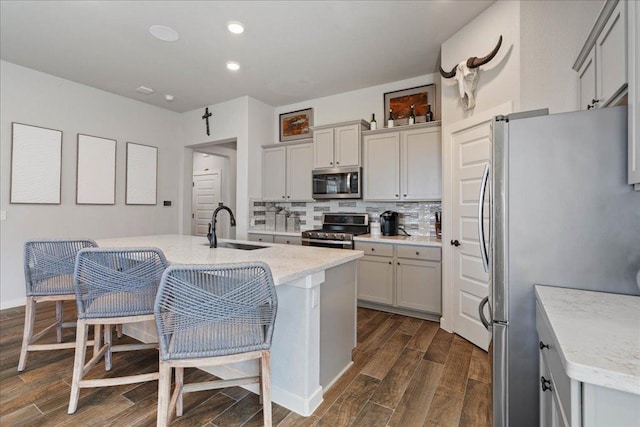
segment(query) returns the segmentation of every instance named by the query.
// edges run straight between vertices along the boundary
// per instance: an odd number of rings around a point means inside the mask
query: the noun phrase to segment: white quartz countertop
[[[100,239],[96,241],[99,247],[157,247],[163,251],[168,261],[173,264],[216,264],[261,261],[267,263],[271,269],[275,285],[286,283],[357,259],[363,256],[363,251],[324,248],[293,245],[285,245],[234,240],[236,242],[254,245],[265,246],[265,249],[251,250],[243,250],[223,248],[209,248],[209,244],[206,238],[200,236],[180,235],[153,235],[146,236]],[[230,240],[219,239],[218,243]]]
[[[382,236],[382,235],[373,237],[371,234],[365,234],[354,237],[355,241],[371,242],[376,243],[386,243],[410,245],[441,247],[442,245],[441,239],[436,239],[435,237],[423,236]]]
[[[578,381],[611,388],[640,395],[640,296],[632,296],[536,285],[535,290],[537,299],[557,341],[562,362],[568,376]]]

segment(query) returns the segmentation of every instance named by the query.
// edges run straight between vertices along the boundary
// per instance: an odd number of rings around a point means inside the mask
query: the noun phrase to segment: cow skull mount
[[[440,73],[445,78],[455,78],[458,84],[459,93],[464,109],[467,110],[474,108],[475,104],[475,91],[477,86],[479,66],[486,64],[495,57],[501,46],[502,40],[501,34],[498,41],[494,49],[487,55],[481,58],[475,57],[471,57],[466,60],[461,62],[454,67],[451,71],[447,72],[440,67]]]

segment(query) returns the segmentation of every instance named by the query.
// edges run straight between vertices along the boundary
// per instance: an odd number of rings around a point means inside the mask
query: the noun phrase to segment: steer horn
[[[470,69],[476,68],[487,63],[495,57],[501,46],[502,40],[502,35],[500,35],[499,40],[493,51],[486,56],[481,58],[476,57],[472,57],[468,58],[467,63],[467,67]],[[441,74],[443,78],[453,78],[456,74],[456,70],[457,66],[454,66],[451,71],[448,72],[442,69],[441,65],[439,68]]]
[[[480,58],[472,57],[467,60],[467,66],[471,69],[476,68],[487,63],[494,58],[498,51],[501,46],[502,40],[502,35],[500,35],[499,40],[497,44],[493,50],[487,56]]]

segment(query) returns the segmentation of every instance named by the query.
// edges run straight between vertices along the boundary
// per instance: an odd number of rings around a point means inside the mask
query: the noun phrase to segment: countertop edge
[[[540,304],[545,320],[551,327],[551,333],[556,343],[558,343],[558,350],[563,368],[568,377],[574,380],[590,384],[609,388],[637,395],[640,395],[640,376],[612,370],[600,366],[587,365],[571,359],[567,357],[563,344],[558,338],[554,325],[550,318],[544,303],[545,296],[542,293],[544,288],[561,289],[566,289],[571,291],[598,292],[577,289],[565,288],[541,285],[535,285],[535,293],[536,299]]]
[[[409,237],[405,236],[379,236],[373,237],[369,235],[363,235],[359,236],[355,236],[353,241],[390,244],[407,245],[431,247],[442,247],[442,242],[436,239],[428,237],[414,236]]]

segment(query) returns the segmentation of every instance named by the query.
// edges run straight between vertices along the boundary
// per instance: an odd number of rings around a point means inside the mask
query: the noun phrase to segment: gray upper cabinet
[[[627,92],[627,65],[628,57],[627,48],[628,40],[627,7],[629,2],[615,0],[605,2],[599,15],[573,67],[578,73],[580,81],[580,109],[588,109],[616,105],[623,100]]]
[[[392,130],[388,129],[377,131],[366,132],[363,141],[364,191],[364,199],[381,201],[402,200],[412,201],[431,200],[441,200],[442,189],[441,144],[440,124],[432,123],[423,125],[414,125],[405,129]]]
[[[313,143],[277,144],[263,147],[263,200],[268,201],[312,201],[312,181],[311,174],[313,162]]]
[[[361,152],[360,148],[361,132],[369,127],[369,123],[362,121],[347,122],[339,124],[313,127],[313,142],[314,160],[313,164],[314,168],[327,168],[361,166]]]

